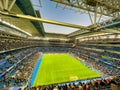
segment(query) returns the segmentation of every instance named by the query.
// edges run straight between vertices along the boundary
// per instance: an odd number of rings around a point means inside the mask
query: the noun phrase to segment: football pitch
[[[96,72],[93,71],[84,65],[78,60],[67,54],[44,54],[42,58],[42,61],[40,65],[37,73],[36,76],[33,86],[47,85],[52,84],[66,82],[81,80],[83,80],[87,79],[100,77],[100,74]]]

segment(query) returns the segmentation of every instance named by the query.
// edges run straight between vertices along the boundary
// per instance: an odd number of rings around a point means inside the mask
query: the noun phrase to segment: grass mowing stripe
[[[33,86],[34,84],[35,79],[39,69],[42,59],[43,55],[39,58],[39,59],[33,72],[31,82],[30,86]]]
[[[80,62],[80,61],[74,58],[70,58],[72,57],[67,54],[44,54],[44,58],[43,56],[42,62],[39,68],[39,71],[38,72],[33,86],[45,85],[59,83],[74,81],[79,80],[83,80],[93,78],[100,77],[100,75],[87,67],[81,63]]]

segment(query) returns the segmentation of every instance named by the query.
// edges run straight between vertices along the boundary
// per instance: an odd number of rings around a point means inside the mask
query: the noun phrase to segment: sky
[[[58,7],[56,9],[56,3],[49,0],[32,0],[35,10],[36,9],[40,11],[41,17],[46,19],[59,21],[62,22],[70,23],[79,25],[86,26],[91,25],[91,22],[89,18],[88,14],[81,14],[77,12],[71,10],[65,9],[63,10],[62,8]],[[45,31],[45,32],[52,33],[67,34],[68,34],[77,30],[78,30],[80,29],[73,28],[62,26],[61,26],[50,24],[43,23]],[[41,7],[36,7],[39,5],[39,1],[41,1]]]

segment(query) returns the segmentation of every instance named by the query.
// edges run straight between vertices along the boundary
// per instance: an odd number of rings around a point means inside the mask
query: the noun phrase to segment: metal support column
[[[8,8],[8,11],[10,11],[15,3],[16,1],[17,0],[13,0]]]

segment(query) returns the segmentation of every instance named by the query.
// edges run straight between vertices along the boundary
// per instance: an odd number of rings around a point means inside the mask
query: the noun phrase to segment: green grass
[[[70,81],[83,80],[87,79],[92,78],[100,77],[101,76],[97,73],[93,71],[81,63],[80,62],[80,61],[66,54],[44,54],[42,61],[37,74],[35,79],[33,87],[34,86],[45,85],[57,83],[68,82]]]

